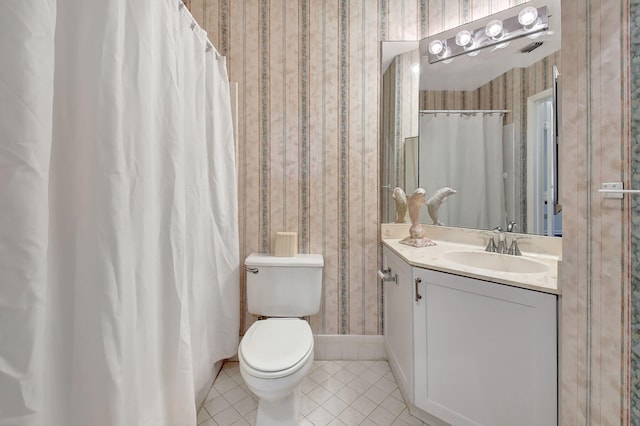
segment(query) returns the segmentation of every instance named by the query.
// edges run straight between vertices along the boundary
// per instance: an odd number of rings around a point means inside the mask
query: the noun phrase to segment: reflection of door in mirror
[[[549,89],[529,97],[527,101],[527,138],[528,142],[527,153],[527,215],[529,219],[530,232],[541,235],[552,236],[562,236],[562,213],[554,214],[554,158],[555,140],[553,132],[554,127],[553,92]]]

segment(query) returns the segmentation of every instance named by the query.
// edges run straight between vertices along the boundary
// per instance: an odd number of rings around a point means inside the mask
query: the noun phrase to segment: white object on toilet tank
[[[299,254],[294,257],[278,257],[268,254],[254,254],[249,255],[245,261],[247,276],[246,284],[248,311],[253,314],[274,317],[300,317],[316,314],[319,310],[321,301],[323,258],[321,254]]]

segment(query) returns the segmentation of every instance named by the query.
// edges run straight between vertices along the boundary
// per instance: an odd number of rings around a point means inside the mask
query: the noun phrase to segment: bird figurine
[[[434,195],[426,202],[428,213],[434,225],[438,225],[442,226],[445,224],[438,220],[438,211],[440,207],[447,197],[451,195],[456,194],[457,191],[455,189],[448,187],[442,187],[436,191]]]
[[[415,247],[426,247],[435,245],[435,242],[425,237],[425,231],[419,221],[420,210],[423,205],[425,205],[426,193],[423,188],[417,188],[411,196],[407,197],[408,203],[407,201],[411,225],[409,229],[409,236],[401,240],[400,243]]]

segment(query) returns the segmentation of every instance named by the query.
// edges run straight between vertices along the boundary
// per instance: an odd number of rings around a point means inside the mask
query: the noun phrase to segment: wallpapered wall
[[[376,273],[378,261],[378,211],[379,190],[378,157],[379,40],[384,38],[417,39],[419,33],[417,17],[426,16],[426,2],[392,1],[388,4],[362,0],[292,1],[280,0],[229,1],[225,0],[194,1],[187,4],[198,21],[204,24],[213,43],[228,58],[230,79],[239,82],[239,162],[241,258],[252,252],[270,252],[276,231],[298,231],[300,251],[322,253],[325,257],[323,300],[320,314],[310,318],[314,332],[321,334],[379,334],[381,330],[381,293]],[[243,330],[254,320],[243,304]]]
[[[269,250],[274,233],[282,229],[299,231],[301,250],[323,253],[326,261],[322,313],[311,318],[314,333],[371,334],[380,333],[380,290],[375,274],[378,256],[378,153],[377,140],[379,81],[379,40],[413,40],[479,17],[523,1],[513,0],[298,0],[187,0],[187,4],[220,52],[228,57],[230,79],[239,83],[239,152],[241,255]],[[561,417],[564,425],[590,424],[597,425],[629,424],[630,288],[630,205],[627,197],[622,202],[603,199],[596,191],[602,181],[624,180],[628,188],[630,183],[628,21],[630,0],[562,0],[562,155],[561,196],[564,205],[563,256],[559,272],[561,291]],[[244,329],[254,320],[245,311]]]
[[[632,424],[640,426],[640,197],[636,196],[631,199],[631,222],[632,226],[631,233],[630,257],[631,275],[631,344],[630,383],[630,407]],[[631,165],[631,188],[640,188],[640,24],[640,0],[631,0],[630,22],[635,23],[630,30],[630,67],[631,129],[630,157]]]
[[[626,188],[630,188],[629,133],[629,2],[625,0],[562,0],[562,80],[561,177],[561,201],[563,205],[563,257],[559,271],[559,280],[562,284],[561,315],[562,417],[564,425],[583,424],[604,425],[629,423],[629,374],[630,254],[629,244],[631,230],[629,197],[619,200],[607,199],[597,192],[603,182],[623,181]]]

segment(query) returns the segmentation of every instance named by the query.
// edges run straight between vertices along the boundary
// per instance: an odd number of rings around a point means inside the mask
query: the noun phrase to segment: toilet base
[[[269,400],[261,398],[259,402],[256,419],[256,426],[300,426],[300,386],[298,385],[294,391],[283,398],[275,400]]]

